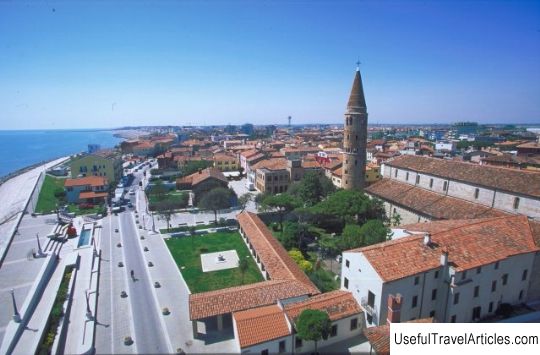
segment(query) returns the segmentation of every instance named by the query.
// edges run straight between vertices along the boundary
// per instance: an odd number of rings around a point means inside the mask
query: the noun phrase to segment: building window
[[[418,174],[416,177],[416,184],[419,184],[420,180],[420,176]]]
[[[279,353],[284,353],[285,351],[286,342],[283,340],[284,341],[280,341],[279,344]]]
[[[299,348],[302,347],[302,339],[297,337],[295,339],[295,348]]]
[[[503,286],[507,284],[508,278],[508,274],[504,274],[502,277],[502,284]]]
[[[268,349],[263,350],[261,351],[261,355],[268,355],[269,353]]]
[[[519,294],[519,300],[522,300],[524,291],[522,289]]]
[[[474,291],[474,296],[475,298],[479,296],[479,286],[475,286]]]
[[[522,274],[522,281],[525,281],[527,279],[527,275],[528,271],[529,270],[525,269]]]
[[[439,275],[439,271],[437,271],[439,270],[435,271],[434,278],[437,279],[438,279]]]
[[[514,200],[513,207],[514,209],[518,209],[520,201],[520,198],[519,197],[515,197]]]
[[[429,317],[433,317],[431,318],[435,317],[435,310],[432,310],[429,315]]]
[[[397,178],[398,173],[398,169],[395,169],[394,172],[394,177]]]
[[[349,281],[345,276],[344,281],[344,288],[347,289],[348,289]]]
[[[414,280],[414,285],[418,285],[419,283],[419,276],[416,276]]]
[[[493,302],[490,302],[489,304],[488,313],[491,313],[493,310]]]
[[[474,321],[475,320],[480,319],[481,313],[481,307],[479,306],[473,308],[473,313],[472,317]]]
[[[462,276],[461,274],[461,279],[464,280],[466,279],[467,273],[466,271],[463,271]]]
[[[460,296],[459,292],[454,294],[454,299],[453,303],[454,305],[459,303],[459,294]]]
[[[332,325],[330,333],[330,337],[334,337],[337,336],[338,326],[336,325]]]
[[[433,186],[433,178],[430,179],[429,187],[432,188]]]
[[[478,199],[479,193],[479,188],[477,188],[475,189],[474,198],[477,199]]]
[[[452,315],[451,318],[450,322],[453,323],[457,322],[456,321],[456,315]]]
[[[443,191],[447,191],[447,187],[448,183],[447,181],[444,181],[443,186]]]
[[[412,300],[412,304],[411,308],[415,308],[417,305],[418,296],[413,296]]]
[[[358,325],[358,319],[356,318],[352,319],[351,320],[350,325],[350,329],[351,331],[357,329]]]
[[[494,266],[495,269],[497,270],[499,267],[499,261],[497,261]]]
[[[409,179],[409,172],[407,172],[406,175],[406,181],[410,180]]]
[[[432,300],[436,300],[437,294],[437,289],[433,289],[432,292],[431,300],[432,298]]]
[[[350,264],[349,260],[346,259],[345,261],[345,265],[348,269],[350,265]]]
[[[497,281],[493,281],[492,283],[491,292],[495,292],[496,290],[497,285]]]
[[[476,274],[480,274],[481,272],[482,267],[481,269],[481,267],[477,267],[476,270]]]

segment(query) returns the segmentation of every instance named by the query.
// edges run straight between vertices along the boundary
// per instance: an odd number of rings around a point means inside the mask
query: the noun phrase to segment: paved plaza
[[[239,258],[236,250],[228,250],[224,251],[202,254],[200,255],[202,267],[203,272],[207,272],[234,268],[238,267]]]

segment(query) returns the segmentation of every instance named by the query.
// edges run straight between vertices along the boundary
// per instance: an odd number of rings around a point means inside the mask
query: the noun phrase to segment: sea
[[[88,150],[88,144],[97,144],[104,148],[111,148],[120,143],[124,139],[113,137],[114,131],[108,130],[89,130],[0,130],[0,178],[13,172],[31,165],[61,157],[75,154]]]

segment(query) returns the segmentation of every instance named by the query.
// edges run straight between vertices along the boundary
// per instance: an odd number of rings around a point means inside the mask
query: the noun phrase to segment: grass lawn
[[[164,194],[162,199],[160,200],[157,195],[153,194],[148,194],[148,199],[149,203],[156,203],[161,201],[172,200],[179,200],[180,196],[187,193],[188,192],[182,191],[170,191],[165,194]]]
[[[76,215],[80,215],[93,214],[102,213],[102,205],[95,205],[95,206],[91,208],[81,209],[78,205],[74,204],[69,204],[67,210],[68,208],[68,212],[75,213]]]
[[[39,213],[48,213],[55,210],[58,200],[55,196],[54,193],[56,189],[61,188],[63,191],[64,183],[65,179],[57,178],[51,177],[53,176],[46,175],[44,179],[42,187],[39,195],[38,200],[35,211]]]
[[[188,286],[192,293],[198,293],[258,282],[264,280],[256,264],[238,232],[219,232],[195,237],[171,238],[165,241]],[[244,276],[244,281],[242,284],[242,275],[238,268],[222,270],[204,273],[202,269],[200,257],[202,249],[202,254],[222,251],[236,249],[239,259],[247,258],[249,267]]]

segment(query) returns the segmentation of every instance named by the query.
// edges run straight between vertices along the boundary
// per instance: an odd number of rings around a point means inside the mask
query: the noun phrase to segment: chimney
[[[198,172],[200,174],[202,174],[202,169],[199,169]]]
[[[429,233],[425,233],[424,236],[423,242],[425,244],[423,245],[430,246],[431,242],[431,235]]]
[[[447,265],[448,263],[448,250],[445,248],[443,248],[440,258],[440,263],[443,267]]]
[[[400,294],[396,294],[396,296],[395,296],[391,294],[388,297],[388,303],[387,322],[388,324],[395,323],[399,323],[400,321],[400,316],[402,301],[403,300],[401,295]]]

